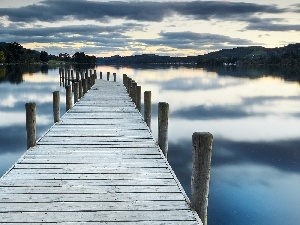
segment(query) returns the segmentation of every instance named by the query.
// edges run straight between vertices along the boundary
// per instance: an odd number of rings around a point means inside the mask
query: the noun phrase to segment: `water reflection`
[[[299,147],[300,141],[299,115],[300,101],[300,88],[298,82],[292,82],[284,81],[278,74],[274,77],[262,72],[253,71],[237,76],[241,71],[230,71],[226,69],[219,74],[200,69],[190,68],[169,68],[168,70],[152,71],[134,70],[134,79],[146,90],[153,90],[154,94],[154,104],[163,101],[170,103],[169,160],[188,195],[190,195],[191,155],[191,134],[196,131],[210,131],[214,136],[210,194],[209,201],[209,224],[217,225],[228,224],[244,225],[257,224],[269,225],[280,224],[299,224],[300,218],[300,197],[297,190],[300,178],[300,151]],[[154,122],[153,130],[156,136],[157,127]],[[154,117],[158,108],[154,107]]]
[[[169,139],[169,161],[188,195],[190,195],[192,133],[198,131],[210,131],[214,136],[208,218],[210,225],[222,225],[226,224],[241,225],[255,224],[270,225],[277,225],[281,224],[298,225],[300,220],[300,198],[298,190],[300,175],[300,111],[300,99],[299,74],[291,75],[286,75],[281,71],[272,74],[272,70],[268,69],[262,70],[255,69],[249,70],[242,70],[238,68],[213,68],[207,69],[177,66],[161,66],[120,67],[100,66],[96,68],[97,73],[116,72],[120,82],[124,73],[136,80],[142,87],[142,91],[152,91],[152,128],[154,136],[157,137],[157,103],[162,101],[170,104]],[[27,101],[36,101],[38,114],[38,136],[42,135],[52,124],[52,92],[59,89],[64,97],[64,88],[59,86],[58,68],[39,68],[34,67],[30,69],[14,69],[15,74],[2,75],[4,71],[13,70],[0,68],[0,94],[2,98],[0,105],[0,171],[1,175],[25,150],[26,143],[25,136],[25,110],[24,106]],[[65,99],[61,96],[61,115],[65,109]]]
[[[14,66],[0,67],[0,70],[2,74],[0,78],[0,94],[1,98],[0,107],[0,172],[1,176],[26,150],[25,105],[26,102],[37,102],[37,138],[41,137],[49,128],[53,124],[52,109],[52,92],[58,90],[64,95],[64,89],[59,86],[59,78],[56,67],[52,68],[48,66],[40,65],[30,65],[28,66]],[[62,97],[61,100],[61,114],[64,114],[64,98]]]

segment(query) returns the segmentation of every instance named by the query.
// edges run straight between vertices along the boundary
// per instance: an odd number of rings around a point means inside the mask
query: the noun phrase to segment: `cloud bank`
[[[299,5],[289,8],[281,8],[276,5],[270,5],[241,2],[213,1],[176,1],[172,2],[136,1],[103,1],[71,0],[43,0],[38,3],[20,7],[8,8],[0,8],[0,16],[1,20],[0,24],[2,40],[7,42],[36,43],[46,48],[48,43],[52,44],[52,50],[57,47],[56,51],[63,47],[68,48],[72,45],[92,50],[106,52],[123,52],[144,51],[152,47],[167,52],[183,52],[188,51],[198,52],[202,50],[215,50],[219,48],[262,44],[247,38],[242,38],[226,33],[226,28],[202,32],[199,24],[205,23],[209,26],[225,22],[229,22],[238,27],[239,32],[244,32],[248,30],[257,31],[299,31],[299,25],[287,23],[281,16],[285,14],[298,12]],[[184,26],[184,21],[189,26]]]

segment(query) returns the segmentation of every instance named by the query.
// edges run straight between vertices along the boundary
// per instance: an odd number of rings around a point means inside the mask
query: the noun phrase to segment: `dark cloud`
[[[221,1],[202,1],[180,2],[127,2],[121,1],[99,2],[80,0],[75,1],[71,0],[59,1],[61,0],[45,0],[39,4],[26,6],[19,8],[4,8],[0,9],[0,14],[8,17],[10,21],[17,22],[23,22],[44,21],[49,22],[58,21],[71,18],[81,20],[98,20],[102,21],[108,18],[125,19],[140,21],[162,21],[163,19],[171,14],[175,14],[192,17],[196,19],[205,20],[214,18],[221,19],[227,19],[232,18],[234,19],[243,18],[248,15],[260,13],[282,13],[286,11],[285,9],[281,9],[274,5],[264,5],[249,3],[219,2]]]
[[[259,13],[281,13],[285,11],[284,9],[280,9],[273,5],[262,5],[250,3],[245,3],[241,2],[237,3],[233,2],[208,1],[203,2],[201,1],[194,1],[192,2],[175,4],[173,8],[177,13],[181,15],[192,16],[198,19],[208,19],[212,18],[225,19],[233,18],[234,19],[242,18],[248,15]]]
[[[294,12],[299,13],[300,13],[300,3],[296,4],[291,5],[291,10],[292,8]]]
[[[99,42],[102,44],[114,44],[123,43],[124,46],[128,43],[123,41],[129,36],[122,34],[127,31],[135,30],[139,29],[139,24],[131,24],[127,23],[122,25],[116,26],[101,26],[91,25],[85,26],[75,25],[59,27],[46,27],[38,28],[40,27],[30,28],[8,28],[0,30],[0,34],[3,38],[10,39],[13,37],[24,42],[39,42],[43,43],[54,42],[73,42],[77,41],[94,42]]]
[[[254,44],[252,41],[244,39],[236,38],[232,38],[228,36],[215,34],[203,33],[199,33],[187,31],[185,32],[160,32],[160,38],[152,39],[137,39],[138,42],[148,45],[167,46],[172,48],[183,49],[194,49],[196,50],[202,48],[203,46],[220,45],[224,46],[225,45],[236,45],[234,46],[243,45],[250,45]]]
[[[295,25],[291,24],[283,24],[265,23],[254,23],[250,24],[244,29],[248,30],[252,30],[269,31],[299,31],[300,29],[300,25],[296,24]]]
[[[116,34],[120,35],[123,31],[124,32],[132,30],[136,30],[140,27],[138,24],[128,23],[120,25],[116,26],[105,26],[89,25],[85,26],[79,25],[74,25],[58,27],[39,27],[29,28],[23,27],[25,28],[20,28],[10,27],[5,30],[4,29],[0,31],[0,35],[1,34],[9,33],[10,35],[23,36],[21,35],[32,36],[40,36],[44,37],[51,36],[59,34],[68,35],[66,34],[75,35],[84,35],[89,34],[93,35],[105,33],[110,35],[112,37],[118,37],[113,35]]]

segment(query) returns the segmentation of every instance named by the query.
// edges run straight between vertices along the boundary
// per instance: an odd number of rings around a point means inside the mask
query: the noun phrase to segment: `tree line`
[[[45,51],[41,51],[41,52],[24,48],[23,46],[16,42],[10,43],[0,42],[0,64],[20,64],[43,63],[48,63],[50,60],[53,61],[68,63],[76,63],[95,64],[96,60],[96,57],[87,55],[83,52],[77,52],[72,56],[67,53],[60,53],[58,56],[49,54]]]
[[[242,47],[235,48],[231,49],[224,49],[214,52],[209,53],[204,55],[181,57],[161,56],[153,54],[148,54],[129,56],[121,56],[117,55],[109,57],[98,58],[96,63],[107,64],[196,64],[203,67],[212,66],[234,65],[259,66],[274,65],[279,66],[300,67],[300,43],[296,44],[291,44],[283,47],[277,48],[266,48],[258,46]]]

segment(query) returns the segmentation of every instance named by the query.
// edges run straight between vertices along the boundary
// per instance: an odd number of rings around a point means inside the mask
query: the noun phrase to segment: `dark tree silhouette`
[[[48,62],[49,61],[48,57],[48,53],[44,51],[42,51],[40,55],[40,60],[44,63]]]

